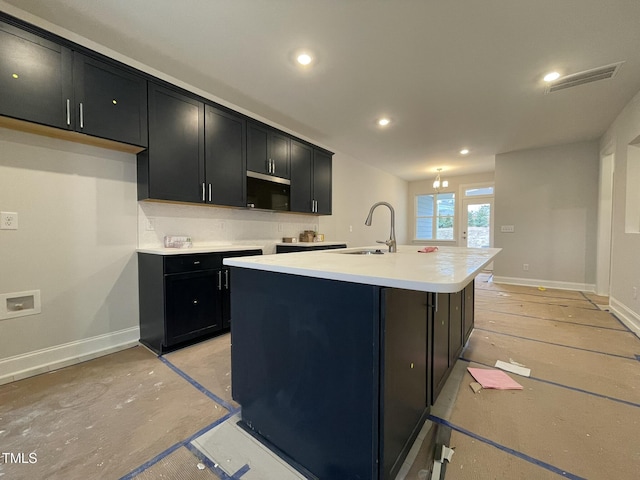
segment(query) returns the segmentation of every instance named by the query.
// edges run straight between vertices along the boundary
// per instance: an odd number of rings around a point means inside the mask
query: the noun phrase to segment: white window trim
[[[413,235],[412,244],[426,245],[441,244],[453,245],[457,244],[456,236],[458,229],[457,225],[458,219],[458,210],[459,194],[456,194],[454,190],[447,190],[449,191],[416,193],[414,196],[414,201],[413,230]],[[417,199],[419,196],[430,195],[435,195],[437,200],[437,194],[449,194],[454,194],[455,203],[453,221],[453,239],[448,240],[442,239],[417,239],[417,228],[416,221],[418,217],[417,212]]]

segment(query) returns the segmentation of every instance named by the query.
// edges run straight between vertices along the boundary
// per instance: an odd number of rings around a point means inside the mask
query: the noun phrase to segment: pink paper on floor
[[[468,371],[483,388],[488,389],[490,388],[495,389],[514,389],[521,390],[524,388],[501,370],[485,369],[468,367]]]

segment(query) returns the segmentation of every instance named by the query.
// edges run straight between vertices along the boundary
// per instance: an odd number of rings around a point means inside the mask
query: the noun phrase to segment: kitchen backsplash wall
[[[140,248],[152,248],[163,247],[164,235],[187,235],[191,237],[194,246],[231,244],[264,245],[264,254],[275,253],[275,245],[282,241],[282,237],[298,237],[299,233],[305,230],[318,231],[318,217],[311,215],[302,215],[230,208],[143,201],[138,203],[138,244]]]

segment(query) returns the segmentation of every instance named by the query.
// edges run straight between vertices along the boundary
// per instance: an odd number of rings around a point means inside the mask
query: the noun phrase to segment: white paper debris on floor
[[[236,424],[240,419],[239,413],[218,425],[194,440],[192,444],[227,474],[231,476],[248,465],[250,469],[241,475],[243,480],[305,480],[305,477],[298,472]]]
[[[531,370],[522,366],[497,360],[495,366],[496,367],[506,371],[527,377],[530,377]]]

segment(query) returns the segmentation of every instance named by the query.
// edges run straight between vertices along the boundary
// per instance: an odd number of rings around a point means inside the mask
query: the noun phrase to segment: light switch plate
[[[18,214],[15,212],[0,212],[0,229],[5,230],[18,230]]]

